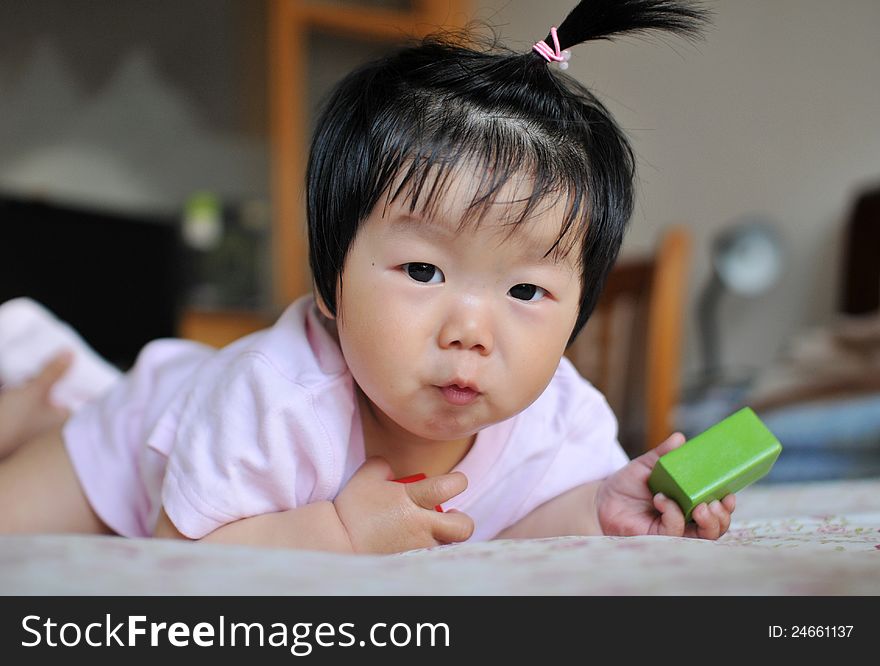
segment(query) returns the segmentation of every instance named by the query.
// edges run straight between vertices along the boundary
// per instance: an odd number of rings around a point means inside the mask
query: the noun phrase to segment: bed
[[[0,536],[0,593],[7,595],[710,595],[880,595],[880,478],[791,484],[757,484],[741,492],[731,531],[716,542],[664,537],[565,537],[529,540],[506,540],[443,546],[390,556],[362,556],[271,550],[157,540],[65,535]]]

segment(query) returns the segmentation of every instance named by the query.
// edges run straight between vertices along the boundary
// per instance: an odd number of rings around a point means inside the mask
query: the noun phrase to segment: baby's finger
[[[693,511],[692,516],[697,525],[697,537],[712,540],[717,539],[720,535],[720,521],[718,516],[709,507],[706,503],[701,503]]]
[[[436,514],[432,534],[435,540],[442,544],[462,542],[467,540],[472,536],[474,529],[474,523],[471,517],[466,514],[455,509],[452,509],[443,514]]]
[[[671,435],[663,442],[653,450],[658,454],[658,457],[663,455],[679,447],[685,443],[686,439],[683,434],[679,432],[676,432]]]
[[[727,494],[721,501],[724,506],[730,513],[734,512],[736,505],[736,498],[735,494]]]
[[[406,488],[410,497],[415,503],[424,508],[432,509],[464,491],[467,487],[467,477],[459,471],[447,474],[431,477],[415,482],[406,484]]]
[[[663,442],[649,451],[639,456],[638,460],[645,464],[649,469],[653,469],[659,457],[684,444],[686,440],[683,434],[679,432],[675,432]]]
[[[657,493],[653,499],[654,505],[657,511],[661,513],[661,523],[658,530],[658,534],[668,536],[682,536],[684,532],[685,526],[684,515],[676,502],[661,493]]]
[[[715,500],[709,506],[710,510],[718,517],[719,523],[719,537],[726,533],[729,528],[731,519],[730,514],[721,501]]]

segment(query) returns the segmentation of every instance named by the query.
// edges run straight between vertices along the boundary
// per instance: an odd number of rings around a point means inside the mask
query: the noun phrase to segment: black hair
[[[487,50],[467,46],[455,32],[432,35],[351,72],[337,85],[320,114],[310,153],[307,172],[307,210],[310,264],[316,289],[332,314],[337,315],[336,290],[342,283],[344,261],[361,224],[385,192],[393,202],[406,187],[412,213],[423,192],[427,191],[421,212],[428,214],[452,172],[465,162],[478,166],[482,180],[462,226],[480,211],[479,222],[511,175],[530,175],[534,187],[513,227],[528,218],[538,204],[553,197],[567,197],[567,211],[558,239],[546,253],[566,253],[577,247],[581,278],[581,302],[577,320],[569,339],[570,345],[590,316],[620,249],[633,206],[634,154],[625,136],[603,104],[573,77],[557,71],[538,52],[517,53],[493,43]],[[583,0],[557,29],[561,50],[584,42],[652,30],[669,31],[687,37],[696,37],[708,14],[697,3],[668,0]],[[545,40],[552,49],[554,44],[549,34]],[[435,180],[425,187],[431,173]]]

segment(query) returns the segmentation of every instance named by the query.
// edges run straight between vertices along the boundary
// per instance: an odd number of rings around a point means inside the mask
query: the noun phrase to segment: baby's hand
[[[467,479],[460,471],[408,483],[395,483],[391,468],[382,457],[370,457],[356,472],[334,501],[338,515],[350,538],[354,552],[365,553],[392,553],[467,540],[474,531],[472,518],[454,509],[444,513],[437,512],[434,507],[463,492],[467,486]]]
[[[648,479],[659,457],[683,444],[686,438],[679,433],[675,433],[659,446],[635,459],[603,482],[597,491],[596,506],[600,526],[606,535],[646,535],[650,534],[691,537],[716,540],[728,530],[735,505],[735,495],[729,494],[720,501],[716,500],[709,504],[703,503],[697,506],[692,513],[693,523],[685,524],[683,513],[675,501],[660,494],[652,495],[648,485]]]

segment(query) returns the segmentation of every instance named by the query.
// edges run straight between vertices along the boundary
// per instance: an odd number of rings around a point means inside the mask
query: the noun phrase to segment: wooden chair
[[[684,227],[673,227],[665,232],[654,256],[620,259],[610,274],[596,310],[587,325],[566,353],[581,373],[603,392],[618,419],[620,442],[632,457],[658,445],[673,432],[673,412],[679,400],[680,386],[680,360],[686,287],[690,253],[690,234]]]

